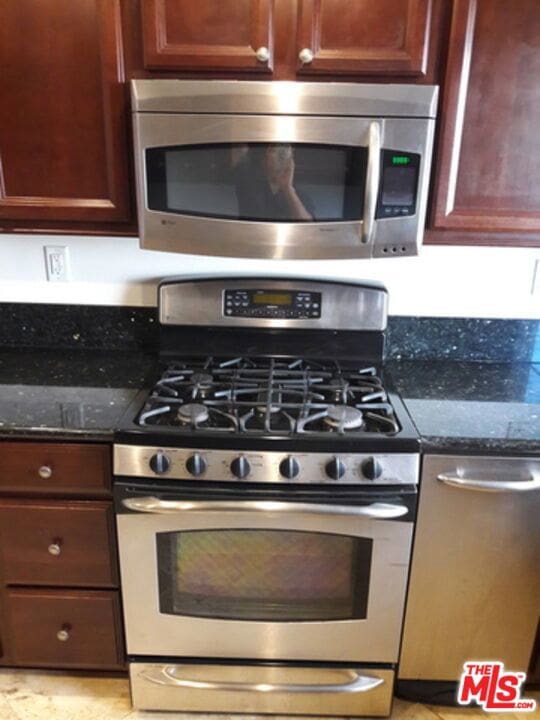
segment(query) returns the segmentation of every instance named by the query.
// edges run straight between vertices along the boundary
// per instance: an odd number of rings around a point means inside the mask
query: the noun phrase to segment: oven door
[[[414,118],[325,117],[284,115],[194,115],[155,112],[133,114],[139,220],[143,248],[203,255],[277,259],[365,258],[416,254],[423,232],[434,119]]]
[[[350,491],[339,497],[336,492],[294,500],[291,493],[271,496],[235,490],[190,492],[117,483],[115,490],[122,588],[128,655],[139,655],[293,660],[397,662],[408,571],[416,492],[386,490],[353,496]]]

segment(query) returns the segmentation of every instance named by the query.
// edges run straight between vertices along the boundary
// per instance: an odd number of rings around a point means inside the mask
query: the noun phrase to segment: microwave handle
[[[374,227],[379,187],[380,175],[381,133],[379,122],[374,121],[370,123],[368,131],[368,155],[366,179],[364,203],[364,208],[362,228],[362,242],[367,243],[371,241]]]
[[[375,502],[366,506],[350,506],[314,503],[270,501],[208,501],[162,500],[154,496],[138,497],[122,499],[123,506],[129,510],[137,512],[155,514],[172,514],[185,511],[220,512],[228,511],[237,512],[294,513],[334,515],[380,519],[391,519],[401,517],[408,513],[408,508],[404,505]]]
[[[176,677],[174,672],[182,666],[172,666],[162,666],[160,670],[155,670],[151,672],[144,671],[139,675],[144,679],[154,684],[196,689],[230,691],[266,692],[307,693],[364,693],[376,688],[385,683],[383,678],[370,675],[364,675],[352,670],[343,670],[345,682],[333,684],[285,684],[233,682],[202,680]]]

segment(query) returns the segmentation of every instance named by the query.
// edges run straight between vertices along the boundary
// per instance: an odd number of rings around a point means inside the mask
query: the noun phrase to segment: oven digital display
[[[285,293],[280,294],[278,293],[262,293],[260,294],[255,294],[253,297],[253,302],[258,305],[280,305],[278,306],[292,305],[293,299],[291,294]]]
[[[322,293],[309,290],[282,290],[278,287],[274,288],[271,287],[267,289],[251,288],[226,289],[224,293],[223,313],[225,317],[261,318],[294,320],[317,319],[321,318]]]

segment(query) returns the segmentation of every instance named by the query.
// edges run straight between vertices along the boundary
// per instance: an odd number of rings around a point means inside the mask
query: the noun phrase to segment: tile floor
[[[0,720],[229,720],[230,716],[174,713],[147,713],[133,711],[130,705],[127,679],[73,676],[51,672],[0,670]],[[469,720],[488,719],[493,716],[479,711],[420,705],[396,700],[391,720]],[[540,709],[533,713],[505,713],[497,715],[505,720],[540,720]],[[535,697],[540,705],[540,693],[528,693],[526,697]],[[255,720],[255,716],[241,716],[243,720]],[[277,716],[272,716],[274,720],[282,720]]]

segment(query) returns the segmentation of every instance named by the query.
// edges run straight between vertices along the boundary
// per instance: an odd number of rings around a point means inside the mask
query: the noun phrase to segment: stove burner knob
[[[282,476],[288,479],[292,479],[296,477],[300,471],[300,467],[298,462],[294,457],[290,456],[280,462],[279,469]]]
[[[246,477],[250,472],[251,469],[249,461],[243,456],[239,456],[232,461],[230,467],[231,471],[237,478],[242,479]]]
[[[199,476],[205,472],[207,468],[207,462],[199,453],[195,453],[195,454],[189,457],[186,462],[186,467],[189,473],[194,476]]]
[[[153,472],[159,475],[164,474],[169,470],[171,465],[171,461],[169,457],[161,451],[159,451],[152,456],[149,462],[150,467]]]
[[[367,458],[362,464],[361,467],[362,474],[368,479],[371,480],[375,480],[381,476],[383,469],[381,465],[374,457]]]
[[[336,457],[335,457],[326,464],[325,469],[327,476],[335,480],[339,480],[345,473],[346,469],[346,465],[343,461]]]

